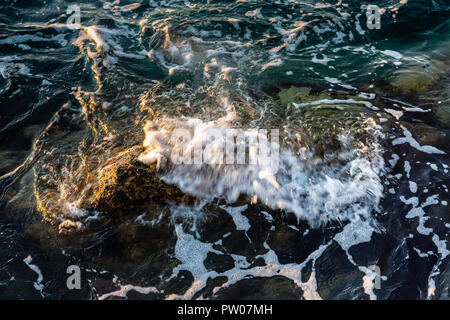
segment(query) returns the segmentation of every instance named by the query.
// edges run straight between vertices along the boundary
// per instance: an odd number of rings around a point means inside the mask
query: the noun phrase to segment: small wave
[[[240,195],[247,195],[273,209],[280,209],[293,213],[300,219],[308,221],[311,225],[316,227],[332,221],[341,221],[370,218],[372,212],[377,206],[383,193],[383,188],[379,176],[383,170],[384,163],[377,145],[367,146],[371,150],[365,155],[353,145],[354,139],[350,134],[339,134],[340,149],[338,153],[325,154],[324,159],[332,158],[336,161],[324,161],[314,156],[314,152],[299,145],[297,153],[287,146],[281,146],[276,141],[271,148],[280,152],[253,164],[226,164],[223,149],[227,143],[233,143],[231,150],[242,148],[238,142],[226,140],[227,132],[233,128],[223,119],[207,122],[193,118],[183,120],[168,119],[146,126],[145,152],[139,159],[146,164],[157,162],[159,167],[170,167],[162,175],[162,179],[167,183],[176,185],[185,192],[203,198],[224,198],[230,203],[237,201]],[[207,150],[217,158],[213,162],[192,164],[180,163],[176,165],[170,164],[171,154],[176,154],[181,150],[190,156],[197,150]],[[183,128],[187,134],[181,139],[171,139],[172,133],[176,128]],[[210,130],[215,131],[215,139],[208,140]]]

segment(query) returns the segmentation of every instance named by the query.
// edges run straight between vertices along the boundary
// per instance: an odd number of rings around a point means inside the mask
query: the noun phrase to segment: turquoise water
[[[448,299],[449,159],[449,5],[444,1],[385,0],[376,3],[309,1],[50,1],[42,2],[0,1],[0,193],[0,299],[138,298],[143,299],[248,298],[287,299]],[[201,165],[175,165],[168,155],[181,144],[170,138],[177,127],[190,134],[181,149],[195,148],[210,128],[222,133],[232,130],[277,129],[280,133],[277,172],[270,172],[273,161],[255,166]],[[68,290],[66,268],[75,264],[82,269],[82,289]],[[380,29],[370,29],[366,19],[367,5],[377,5],[381,11]],[[380,270],[381,286],[377,287],[375,270]],[[207,145],[216,151],[217,145],[208,140]]]

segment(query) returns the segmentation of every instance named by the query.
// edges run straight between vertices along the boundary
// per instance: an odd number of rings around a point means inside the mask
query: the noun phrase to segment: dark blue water
[[[449,69],[450,63],[449,6],[446,1],[387,0],[374,3],[330,1],[64,1],[0,1],[0,299],[8,299],[350,299],[448,299],[449,293],[449,127]],[[193,148],[207,129],[226,130],[279,129],[279,170],[272,176],[266,174],[268,166],[173,165],[167,157],[178,142],[169,138],[176,127],[192,133],[187,145]],[[81,290],[70,290],[66,284],[70,264],[81,267]],[[368,28],[367,5],[376,5],[381,11],[379,30]]]

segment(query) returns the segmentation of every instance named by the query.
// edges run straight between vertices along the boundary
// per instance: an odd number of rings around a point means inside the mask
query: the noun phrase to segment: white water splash
[[[160,177],[167,183],[177,185],[182,191],[204,199],[220,197],[231,203],[235,202],[240,195],[246,195],[263,203],[273,209],[281,209],[295,214],[297,218],[305,220],[315,227],[322,225],[334,220],[343,221],[370,217],[372,211],[376,209],[384,190],[379,177],[383,169],[384,163],[378,151],[374,150],[371,158],[360,156],[354,147],[349,136],[341,135],[339,139],[345,149],[338,156],[339,161],[329,164],[313,157],[313,153],[303,148],[296,152],[288,148],[280,147],[278,163],[275,167],[279,167],[279,171],[274,171],[274,159],[253,165],[227,165],[222,161],[211,164],[167,165],[174,148],[189,152],[204,148],[198,144],[205,143],[202,138],[206,130],[212,127],[222,133],[230,129],[229,123],[223,121],[207,122],[197,119],[176,120],[170,119],[146,127],[146,138],[143,145],[148,149],[141,155],[140,160],[146,164],[157,163],[159,168],[166,168]],[[171,133],[177,126],[189,129],[193,134],[182,143],[178,140],[171,139]],[[223,141],[206,141],[205,149],[213,150],[214,155],[222,155]]]

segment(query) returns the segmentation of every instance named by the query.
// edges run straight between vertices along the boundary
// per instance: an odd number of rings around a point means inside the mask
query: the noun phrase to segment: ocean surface
[[[0,0],[0,299],[449,299],[450,290],[449,211],[450,119],[450,4],[443,0],[323,1],[319,0],[153,1],[40,1]],[[224,163],[222,150],[229,132],[239,132],[256,139],[258,148],[269,140],[273,157],[254,163]],[[211,161],[175,163],[174,151],[189,153],[208,149]],[[242,160],[249,160],[252,149],[233,137],[231,149],[249,152]],[[71,287],[71,265],[80,268],[80,288]]]

